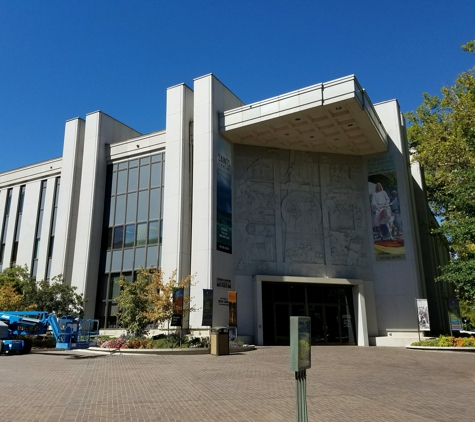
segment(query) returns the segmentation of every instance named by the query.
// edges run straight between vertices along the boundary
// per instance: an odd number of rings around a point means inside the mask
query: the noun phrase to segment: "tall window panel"
[[[42,225],[43,220],[45,200],[46,194],[47,181],[43,180],[41,183],[40,193],[36,223],[35,237],[35,241],[32,261],[31,270],[31,276],[36,277],[37,276],[38,260],[40,245]]]
[[[57,216],[57,212],[59,199],[60,181],[60,177],[56,177],[55,181],[54,204],[52,211],[52,215],[51,222],[48,247],[48,253],[46,269],[45,274],[45,279],[49,279],[51,275],[50,273],[53,254],[54,245],[55,231]]]
[[[120,291],[117,282],[122,277],[135,281],[137,272],[141,268],[153,267],[157,268],[160,264],[161,245],[163,222],[163,201],[165,153],[159,153],[148,156],[112,164],[108,168],[100,268],[98,284],[96,314],[99,319],[101,328],[117,328],[117,308],[115,300]]]
[[[9,188],[7,192],[7,196],[5,206],[2,228],[0,250],[0,272],[3,268],[4,262],[4,256],[6,241],[10,211],[11,206],[12,194],[13,189]],[[6,264],[9,265],[8,261]]]
[[[14,241],[12,249],[11,259],[10,261],[13,265],[16,264],[20,235],[20,233],[22,218],[24,202],[26,188],[25,184],[20,187],[20,193],[18,201],[18,205],[16,219],[14,237]]]

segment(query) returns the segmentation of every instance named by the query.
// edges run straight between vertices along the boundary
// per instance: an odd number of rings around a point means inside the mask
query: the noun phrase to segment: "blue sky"
[[[246,104],[317,83],[354,73],[374,103],[397,97],[404,112],[420,105],[422,93],[438,94],[442,86],[451,84],[459,73],[475,66],[475,55],[462,52],[460,46],[475,37],[475,0],[351,1],[254,0],[250,1],[164,0],[26,1],[0,0],[0,172],[56,157],[61,156],[65,121],[100,109],[142,133],[165,129],[166,88],[182,82],[192,87],[194,78],[210,73],[214,74]]]

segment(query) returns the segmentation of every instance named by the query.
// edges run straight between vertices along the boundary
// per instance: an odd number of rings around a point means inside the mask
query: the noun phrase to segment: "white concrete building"
[[[195,79],[193,90],[182,83],[167,90],[166,130],[143,135],[100,111],[66,122],[63,157],[0,174],[0,267],[26,263],[37,280],[60,274],[88,298],[86,316],[99,318],[104,329],[115,329],[117,308],[113,299],[118,295],[117,279],[122,275],[131,279],[139,267],[161,266],[167,276],[176,269],[179,277],[196,274],[191,293],[194,302],[202,309],[204,290],[213,297],[212,326],[227,326],[229,321],[228,291],[237,291],[237,331],[243,339],[259,344],[287,344],[289,335],[289,315],[311,315],[314,344],[398,345],[417,337],[418,328],[415,298],[428,298],[432,331],[446,330],[444,299],[449,293],[446,286],[433,283],[437,267],[447,259],[444,245],[429,235],[428,225],[435,224],[425,201],[423,179],[417,166],[410,167],[404,120],[395,100],[374,105],[353,75],[247,105],[211,74]],[[191,331],[205,336],[209,327],[204,325],[202,310],[191,314],[186,323]]]

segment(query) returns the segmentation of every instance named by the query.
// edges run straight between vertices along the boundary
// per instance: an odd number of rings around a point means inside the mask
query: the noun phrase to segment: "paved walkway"
[[[294,375],[288,368],[289,347],[262,347],[255,351],[218,357],[209,355],[179,356],[94,355],[83,352],[51,352],[21,356],[0,356],[0,418],[1,422],[16,421],[246,421],[295,421]],[[312,349],[312,369],[307,371],[307,393],[309,421],[475,421],[474,401],[475,393],[475,354],[415,351],[399,348],[317,347]]]

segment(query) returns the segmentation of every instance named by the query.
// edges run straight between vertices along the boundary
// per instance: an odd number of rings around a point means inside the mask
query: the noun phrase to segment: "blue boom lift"
[[[50,328],[56,340],[56,348],[66,350],[86,348],[97,345],[98,327],[98,320],[84,319],[79,319],[69,316],[64,316],[59,319],[54,314],[43,311],[16,312],[8,311],[0,311],[0,353],[9,353],[16,352],[22,354],[26,354],[30,352],[31,348],[31,340],[27,339],[17,339],[21,335],[45,335]]]

